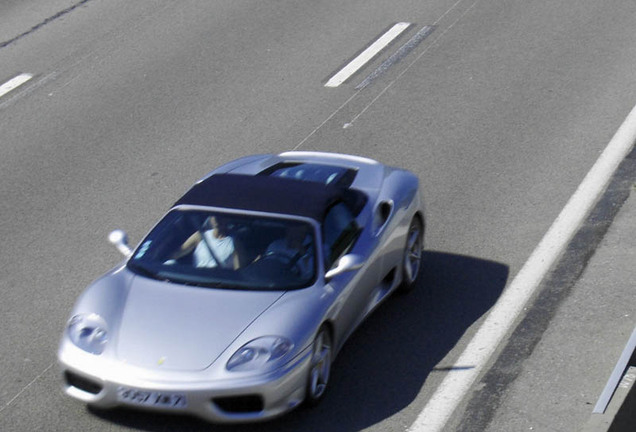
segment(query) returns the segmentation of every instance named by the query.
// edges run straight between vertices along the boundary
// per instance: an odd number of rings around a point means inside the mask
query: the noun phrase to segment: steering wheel
[[[300,254],[291,258],[286,254],[279,251],[269,251],[260,258],[262,260],[267,260],[272,259],[277,261],[283,265],[285,269],[295,274],[300,274],[300,268],[298,264]]]

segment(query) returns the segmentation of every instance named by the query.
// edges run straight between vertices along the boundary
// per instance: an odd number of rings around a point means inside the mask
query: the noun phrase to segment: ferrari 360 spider
[[[265,419],[285,413],[304,402],[312,406],[324,397],[334,357],[358,325],[394,290],[408,291],[418,283],[426,222],[418,179],[414,174],[361,157],[319,152],[289,152],[276,155],[248,156],[226,164],[201,179],[176,202],[135,249],[129,247],[126,234],[118,229],[109,238],[126,257],[125,261],[91,284],[76,302],[60,342],[58,354],[65,394],[100,408],[123,406],[194,415],[213,422],[241,422]]]

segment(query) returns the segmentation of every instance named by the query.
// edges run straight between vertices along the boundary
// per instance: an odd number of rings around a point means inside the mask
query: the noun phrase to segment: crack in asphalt
[[[0,409],[0,413],[6,409],[8,407],[21,395],[37,381],[52,368],[55,364],[55,362],[54,362],[50,364],[43,370],[43,371],[24,387],[8,402],[2,407]]]
[[[27,36],[33,33],[52,22],[61,17],[68,14],[77,8],[93,0],[80,0],[80,1],[69,7],[47,18],[30,29],[18,35],[13,38],[3,42],[0,42],[0,49],[10,45]]]

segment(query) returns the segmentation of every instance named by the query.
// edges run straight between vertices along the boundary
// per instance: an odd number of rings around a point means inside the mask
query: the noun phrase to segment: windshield
[[[176,209],[168,213],[148,235],[133,254],[127,265],[135,273],[151,278],[183,284],[234,289],[286,290],[305,287],[312,284],[316,274],[314,229],[310,223],[301,220],[262,216],[243,215],[221,212]]]

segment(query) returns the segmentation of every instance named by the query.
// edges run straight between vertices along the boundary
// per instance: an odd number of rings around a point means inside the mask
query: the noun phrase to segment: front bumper
[[[212,422],[225,423],[259,421],[278,416],[298,406],[305,398],[308,373],[311,359],[311,348],[309,347],[289,363],[280,368],[265,374],[234,379],[211,380],[203,378],[197,380],[191,375],[184,375],[179,379],[179,374],[166,373],[165,377],[156,375],[149,377],[129,366],[119,364],[114,367],[102,359],[93,357],[89,363],[83,354],[65,355],[63,349],[58,355],[63,381],[63,390],[67,395],[96,407],[109,408],[120,406],[171,413],[192,415]],[[124,400],[122,393],[126,391],[136,393],[141,396]],[[164,397],[163,404],[154,403]],[[173,402],[165,403],[171,396]]]

